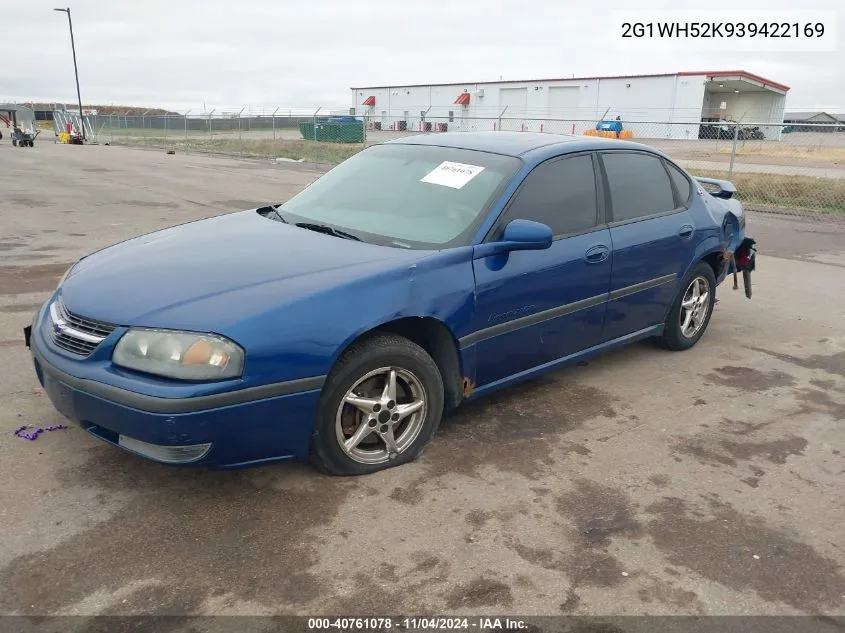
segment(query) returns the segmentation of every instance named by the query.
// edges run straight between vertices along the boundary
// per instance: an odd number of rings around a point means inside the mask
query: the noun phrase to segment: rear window
[[[691,193],[691,185],[689,180],[677,167],[670,163],[666,162],[664,163],[677,190],[679,197],[679,201],[684,207],[688,203]]]

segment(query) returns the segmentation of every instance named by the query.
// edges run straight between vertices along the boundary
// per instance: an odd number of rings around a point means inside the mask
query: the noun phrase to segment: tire
[[[13,139],[12,141],[12,145],[16,147],[17,145],[17,140]]]
[[[716,282],[714,272],[710,265],[705,262],[699,262],[686,277],[680,287],[679,292],[667,316],[664,326],[663,334],[655,340],[660,347],[674,351],[680,351],[688,349],[695,345],[703,335],[707,328],[712,315],[716,296]],[[703,303],[699,303],[699,310],[707,310],[704,314],[698,313],[698,319],[695,318],[695,309],[690,310],[683,305],[694,298],[695,290],[693,286],[694,282],[698,288],[699,298],[707,291],[707,297]],[[683,327],[684,320],[691,310],[693,314],[687,328]]]
[[[443,413],[444,391],[442,377],[436,363],[424,349],[405,338],[391,334],[379,334],[356,343],[344,352],[327,378],[320,400],[311,445],[311,463],[330,475],[362,475],[380,471],[415,460],[437,431]],[[392,368],[395,372],[395,401],[385,389]],[[345,450],[342,445],[351,441],[363,434],[358,445]],[[409,410],[411,403],[419,408],[396,420],[402,410]],[[393,454],[388,449],[387,435],[393,438]],[[355,406],[346,401],[350,394],[358,399]]]

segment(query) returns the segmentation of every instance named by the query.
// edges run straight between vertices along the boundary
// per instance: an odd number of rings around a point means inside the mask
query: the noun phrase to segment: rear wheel
[[[676,351],[688,349],[697,343],[704,333],[709,323],[715,303],[715,275],[709,264],[700,261],[689,274],[681,285],[681,289],[667,317],[662,336],[656,340],[661,347]]]
[[[312,441],[312,462],[323,471],[336,475],[357,475],[377,472],[415,459],[435,434],[443,412],[444,394],[442,378],[435,362],[421,347],[402,337],[390,334],[381,334],[355,344],[344,353],[327,379],[321,398]]]

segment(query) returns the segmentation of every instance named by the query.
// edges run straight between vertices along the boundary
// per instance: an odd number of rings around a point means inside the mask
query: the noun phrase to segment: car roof
[[[662,154],[659,150],[642,144],[629,141],[598,137],[528,132],[506,131],[486,131],[482,132],[450,132],[417,134],[388,141],[384,144],[428,145],[489,152],[518,157],[531,153],[540,153],[550,155],[602,149],[637,149]]]

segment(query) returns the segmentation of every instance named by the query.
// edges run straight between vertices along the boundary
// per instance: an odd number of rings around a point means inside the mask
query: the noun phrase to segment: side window
[[[597,225],[597,195],[593,162],[590,154],[554,160],[539,165],[529,174],[507,212],[504,221],[520,218],[544,223],[551,227],[555,236],[587,230]]]
[[[680,201],[683,206],[686,206],[689,201],[691,190],[691,184],[687,177],[673,164],[665,162],[666,167],[668,170],[671,178],[675,185],[678,192]]]
[[[660,158],[646,154],[645,153],[607,153],[602,155],[609,186],[614,221],[624,221],[659,213],[671,211],[676,208],[670,178]]]

